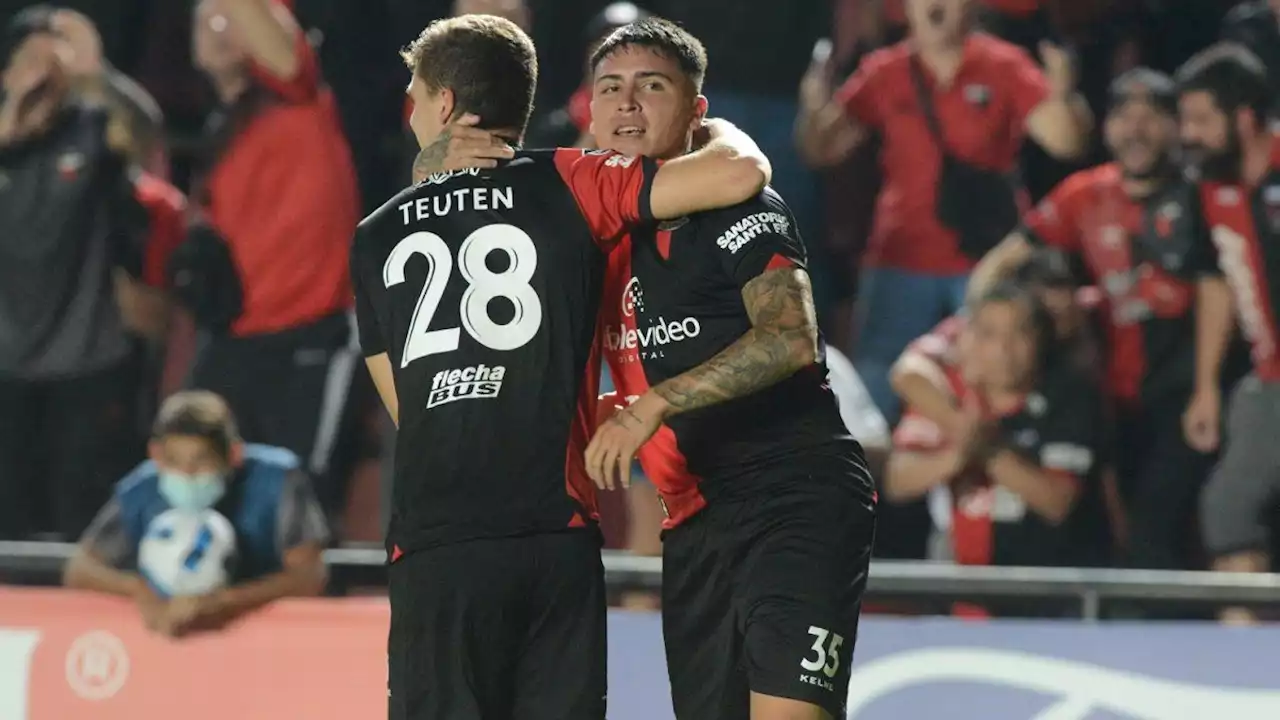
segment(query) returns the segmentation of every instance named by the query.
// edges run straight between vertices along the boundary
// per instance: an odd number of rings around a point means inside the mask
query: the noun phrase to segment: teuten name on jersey
[[[498,396],[505,373],[505,368],[501,366],[488,367],[483,365],[440,371],[433,377],[431,389],[426,406],[428,409],[459,400],[493,398]]]

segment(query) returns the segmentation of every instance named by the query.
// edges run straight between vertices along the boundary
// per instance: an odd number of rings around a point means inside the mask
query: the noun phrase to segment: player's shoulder
[[[912,43],[905,40],[894,44],[874,50],[866,55],[859,64],[858,72],[867,75],[898,70],[904,71],[908,68],[914,51]]]
[[[158,467],[153,460],[145,460],[138,465],[116,484],[114,494],[117,499],[122,499],[153,491],[158,481],[159,472]]]
[[[365,217],[357,226],[357,242],[386,224],[399,221],[399,208],[407,202],[414,200],[419,194],[419,187],[417,183],[403,189]]]
[[[296,454],[285,448],[259,444],[246,444],[244,450],[244,460],[246,468],[252,473],[256,471],[264,474],[277,475],[283,475],[300,468],[301,464]]]
[[[726,222],[733,223],[747,216],[758,213],[767,212],[780,214],[787,218],[792,216],[791,210],[783,198],[771,186],[767,186],[754,196],[740,203],[722,208],[705,211],[698,214],[700,218],[713,223],[718,222]]]
[[[1113,162],[1109,162],[1074,172],[1062,181],[1054,192],[1063,196],[1075,196],[1083,193],[1092,192],[1113,188],[1120,189],[1122,180],[1122,173],[1118,165]]]

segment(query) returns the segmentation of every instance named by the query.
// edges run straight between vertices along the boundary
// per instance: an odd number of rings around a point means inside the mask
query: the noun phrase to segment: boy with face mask
[[[173,637],[198,628],[216,627],[282,597],[318,595],[324,588],[326,573],[321,554],[329,536],[324,514],[295,455],[284,449],[243,443],[228,407],[219,396],[201,390],[174,394],[161,406],[148,447],[150,458],[118,483],[112,499],[103,507],[83,537],[64,574],[65,585],[135,599],[149,629]],[[240,556],[232,586],[203,596],[163,599],[137,571],[138,548],[152,519],[169,510],[197,513],[214,508],[229,519],[235,529]]]

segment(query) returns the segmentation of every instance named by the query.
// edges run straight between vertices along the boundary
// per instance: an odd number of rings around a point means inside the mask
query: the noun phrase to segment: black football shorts
[[[843,720],[858,622],[874,533],[874,506],[845,479],[808,475],[773,484],[778,493],[710,505],[696,516],[664,534],[663,631],[676,720],[749,720],[750,693],[800,700],[820,707]]]
[[[594,530],[471,541],[408,553],[390,566],[389,715],[390,720],[604,720],[607,678],[606,603],[599,533]]]

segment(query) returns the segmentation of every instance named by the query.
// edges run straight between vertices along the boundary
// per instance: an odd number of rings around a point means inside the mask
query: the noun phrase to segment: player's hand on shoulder
[[[648,393],[626,407],[619,407],[597,430],[586,451],[586,467],[589,475],[598,488],[608,490],[630,487],[630,473],[637,451],[656,433],[662,422],[666,402],[653,393]]]
[[[435,142],[421,149],[414,163],[413,172],[415,182],[420,182],[435,173],[456,171],[471,168],[495,168],[499,161],[512,158],[515,152],[507,140],[490,131],[476,127],[481,120],[477,115],[467,114],[459,118],[444,130]]]

